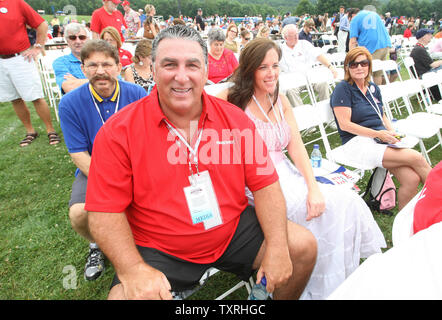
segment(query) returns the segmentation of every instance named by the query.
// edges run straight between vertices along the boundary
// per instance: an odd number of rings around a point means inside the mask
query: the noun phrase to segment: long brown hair
[[[351,77],[348,64],[351,62],[355,61],[358,56],[362,55],[366,55],[367,59],[368,61],[369,59],[369,70],[366,78],[365,79],[365,85],[367,86],[371,77],[372,71],[372,57],[370,53],[365,47],[361,46],[362,47],[356,47],[352,49],[348,52],[344,61],[344,68],[345,72],[344,79],[346,81],[352,85],[354,84],[354,80]]]
[[[255,72],[261,64],[269,50],[273,49],[277,50],[279,61],[283,55],[279,46],[274,41],[264,38],[256,38],[247,44],[241,53],[240,57],[239,64],[232,77],[234,84],[229,90],[227,99],[228,101],[244,110],[254,94],[254,78]],[[277,101],[279,92],[279,81],[273,94],[274,104]]]

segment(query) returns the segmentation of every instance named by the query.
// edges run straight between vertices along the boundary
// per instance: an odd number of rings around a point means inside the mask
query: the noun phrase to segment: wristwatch
[[[42,49],[42,45],[38,43],[35,43],[34,46],[36,48]]]

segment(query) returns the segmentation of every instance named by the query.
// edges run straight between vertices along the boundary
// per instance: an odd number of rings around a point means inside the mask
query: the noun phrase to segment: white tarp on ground
[[[341,300],[402,299],[442,299],[442,222],[431,226],[427,229],[421,231],[382,254],[375,254],[362,263],[328,298],[330,300]]]

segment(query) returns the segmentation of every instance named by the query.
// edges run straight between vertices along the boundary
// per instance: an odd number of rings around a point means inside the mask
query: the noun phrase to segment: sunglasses
[[[87,36],[85,35],[80,35],[78,36],[74,35],[70,35],[69,37],[68,35],[68,39],[72,41],[75,41],[78,37],[81,40],[86,40],[87,38]]]
[[[251,39],[249,38],[243,38],[247,41],[249,41]]]
[[[361,67],[365,67],[369,66],[369,60],[365,59],[367,60],[364,60],[357,62],[354,61],[349,63],[348,66],[348,67],[352,69],[355,69],[359,66],[357,65],[361,65]]]

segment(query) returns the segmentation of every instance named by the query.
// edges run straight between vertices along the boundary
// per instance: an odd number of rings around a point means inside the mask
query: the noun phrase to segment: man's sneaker
[[[100,249],[97,247],[92,247],[92,245],[89,249],[89,253],[85,267],[84,273],[85,279],[90,281],[93,280],[97,279],[103,272],[105,268],[105,263],[104,256]]]

